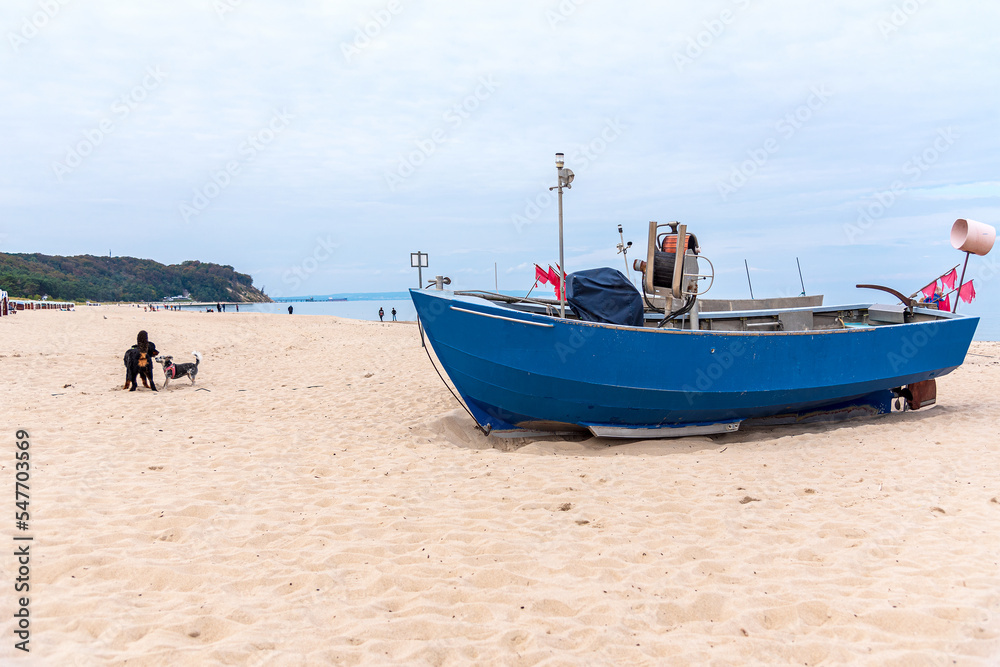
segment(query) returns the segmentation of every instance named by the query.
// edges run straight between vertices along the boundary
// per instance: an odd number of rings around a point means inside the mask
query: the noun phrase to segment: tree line
[[[236,272],[232,266],[190,260],[174,265],[164,265],[152,260],[127,257],[103,257],[88,255],[70,256],[50,256],[36,253],[28,254],[0,253],[0,287],[11,295],[38,300],[43,296],[63,301],[115,301],[150,302],[187,293],[193,301],[271,301],[268,297],[252,286],[252,276]]]

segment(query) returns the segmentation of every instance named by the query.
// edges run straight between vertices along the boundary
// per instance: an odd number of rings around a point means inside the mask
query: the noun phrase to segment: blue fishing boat
[[[774,424],[829,415],[881,414],[891,410],[891,401],[907,387],[941,377],[962,364],[979,319],[937,311],[914,309],[914,322],[874,324],[869,319],[871,304],[701,314],[703,322],[774,319],[788,313],[843,323],[843,328],[795,331],[721,331],[622,326],[523,311],[482,298],[441,291],[410,290],[418,316],[434,352],[477,422],[497,435],[525,435],[529,432],[588,430],[596,435],[616,437],[662,437],[735,431],[744,420],[771,418]]]
[[[916,409],[936,401],[935,380],[962,365],[979,319],[936,309],[887,288],[871,286],[896,295],[900,303],[823,306],[821,297],[712,302],[701,298],[713,277],[695,239],[683,225],[651,223],[646,261],[634,264],[643,276],[642,294],[619,272],[608,268],[567,275],[561,300],[522,299],[496,294],[423,289],[410,290],[422,332],[480,429],[494,435],[521,436],[539,433],[584,431],[607,437],[660,437],[731,432],[751,423],[780,424],[884,414],[903,401],[903,408]]]

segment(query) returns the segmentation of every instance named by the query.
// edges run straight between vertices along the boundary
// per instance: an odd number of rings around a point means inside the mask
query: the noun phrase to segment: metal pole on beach
[[[428,254],[420,251],[411,254],[411,268],[418,268],[418,289],[423,289],[422,276],[422,268],[428,267]]]

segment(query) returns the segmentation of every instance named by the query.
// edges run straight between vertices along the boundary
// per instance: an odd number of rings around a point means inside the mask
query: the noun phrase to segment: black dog
[[[200,362],[200,354],[196,351],[192,353],[196,359],[195,363],[174,364],[172,356],[160,356],[154,359],[162,364],[165,377],[163,387],[165,390],[171,379],[178,379],[186,376],[190,378],[192,386],[194,384]]]
[[[148,340],[148,334],[143,329],[137,336],[137,343],[125,353],[123,359],[126,370],[126,377],[123,389],[128,389],[131,384],[131,391],[137,391],[137,378],[141,379],[144,387],[148,387],[157,392],[153,378],[152,367],[152,360],[158,353],[154,344]]]

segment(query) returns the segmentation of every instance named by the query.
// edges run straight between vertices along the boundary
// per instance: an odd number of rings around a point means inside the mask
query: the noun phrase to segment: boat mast
[[[570,189],[574,174],[572,170],[564,168],[564,153],[556,153],[556,161],[558,185],[549,188],[550,191],[554,189],[558,191],[558,220],[559,242],[560,296],[560,317],[565,318],[565,274],[563,228],[563,187]]]

